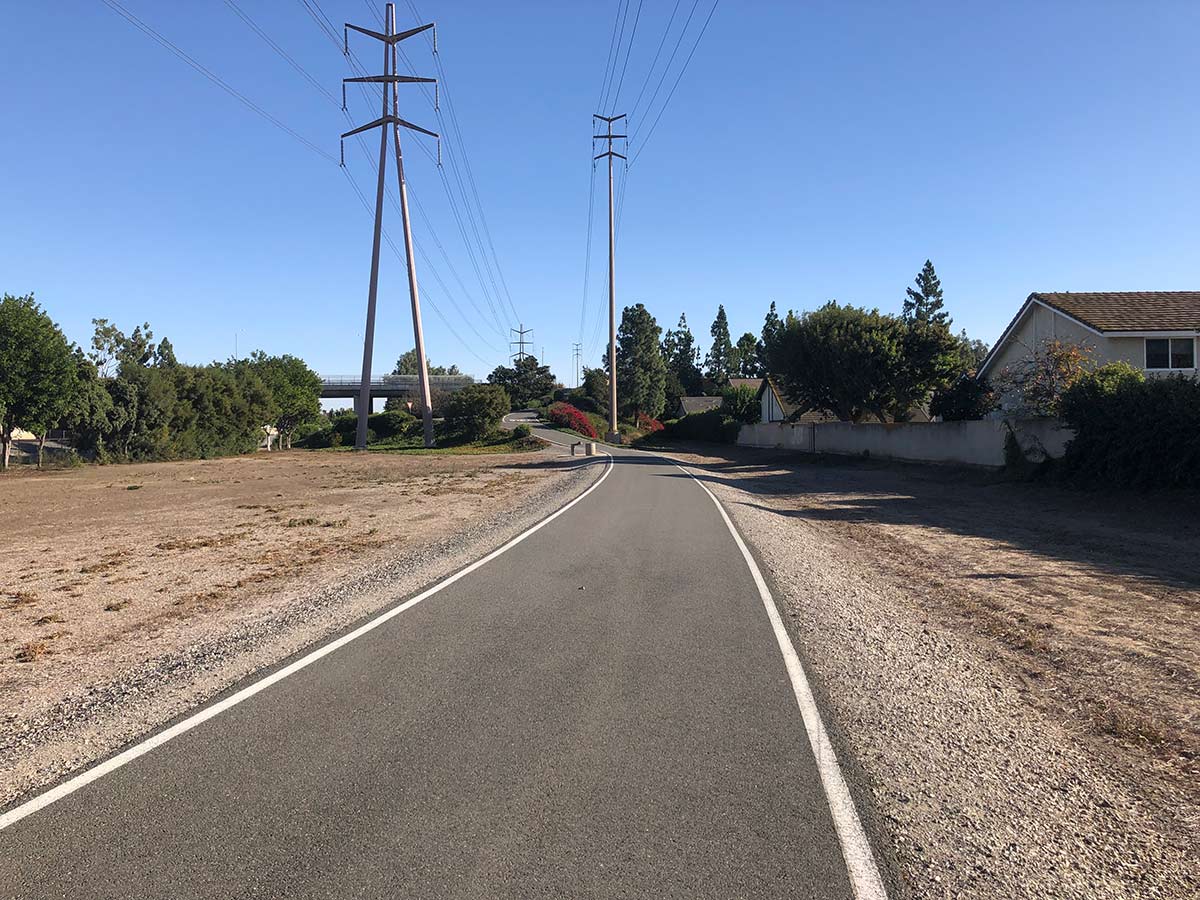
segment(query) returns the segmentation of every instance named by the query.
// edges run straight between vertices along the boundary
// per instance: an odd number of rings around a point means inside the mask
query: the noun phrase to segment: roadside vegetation
[[[442,397],[439,419],[435,422],[435,448],[425,448],[422,420],[406,410],[395,408],[368,416],[367,449],[371,451],[392,451],[423,454],[524,452],[541,449],[546,444],[531,435],[529,427],[507,430],[500,428],[501,419],[511,410],[511,401],[503,388],[489,384],[474,384]],[[297,446],[312,449],[349,449],[354,447],[358,420],[354,411],[346,409],[323,414],[306,428]]]
[[[4,468],[8,466],[16,429],[24,429],[37,437],[39,466],[51,431],[70,432],[74,447],[54,451],[60,459],[105,462],[217,457],[253,451],[264,438],[264,426],[274,426],[284,444],[319,412],[320,379],[299,358],[254,352],[249,358],[198,366],[179,363],[169,339],[156,340],[148,323],[136,327],[128,335],[106,319],[94,319],[95,331],[88,351],[68,342],[58,327],[30,294],[19,298],[6,294],[0,302],[0,439]]]

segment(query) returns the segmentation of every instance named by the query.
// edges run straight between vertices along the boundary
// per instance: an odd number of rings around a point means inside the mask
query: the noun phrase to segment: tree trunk
[[[42,468],[44,453],[44,447],[47,435],[44,432],[38,436],[37,468],[40,470]]]
[[[2,463],[0,463],[0,468],[7,470],[9,466],[10,450],[12,437],[11,432],[3,432],[0,436],[0,444],[2,444],[2,452],[0,452],[0,457],[2,457]]]

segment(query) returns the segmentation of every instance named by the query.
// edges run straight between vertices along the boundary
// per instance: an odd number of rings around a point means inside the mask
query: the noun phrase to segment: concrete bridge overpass
[[[393,397],[414,398],[419,394],[417,375],[386,375],[372,378],[369,391],[371,398],[389,398]],[[357,400],[361,387],[361,378],[357,376],[331,376],[322,378],[321,399],[345,398]],[[475,382],[471,376],[461,375],[430,375],[429,380],[431,390],[456,391]]]

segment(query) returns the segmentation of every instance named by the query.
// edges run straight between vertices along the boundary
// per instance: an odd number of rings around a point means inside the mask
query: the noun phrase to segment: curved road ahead
[[[662,458],[620,450],[594,461],[603,483],[543,528],[437,592],[263,689],[0,831],[0,897],[421,897],[575,898],[582,897],[849,897],[882,897],[868,853],[853,886],[837,828],[786,660],[748,564],[713,500],[687,473]]]

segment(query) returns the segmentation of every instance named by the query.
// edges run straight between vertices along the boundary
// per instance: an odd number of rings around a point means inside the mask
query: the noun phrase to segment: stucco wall
[[[1004,446],[1008,425],[999,419],[961,422],[880,424],[876,423],[758,424],[743,426],[738,437],[738,445],[856,456],[866,455],[879,458],[922,462],[945,463],[999,467],[1004,464]],[[1031,459],[1044,455],[1060,457],[1072,433],[1054,419],[1025,419],[1009,422]]]

